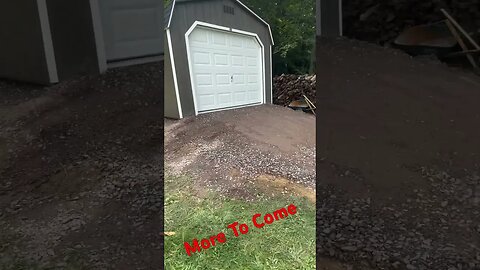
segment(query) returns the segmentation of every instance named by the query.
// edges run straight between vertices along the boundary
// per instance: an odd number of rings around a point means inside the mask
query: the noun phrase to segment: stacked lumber
[[[445,8],[467,31],[478,34],[480,27],[480,4],[479,0],[435,0],[429,1],[407,0],[392,0],[388,1],[378,0],[343,0],[343,26],[344,35],[348,37],[383,44],[388,43],[394,39],[405,29],[412,26],[444,20],[445,18],[440,9]]]
[[[303,95],[304,95],[313,102],[315,102],[316,92],[316,75],[303,75],[283,74],[273,78],[273,98],[274,104],[286,106],[290,104],[293,101],[297,100],[304,99]]]

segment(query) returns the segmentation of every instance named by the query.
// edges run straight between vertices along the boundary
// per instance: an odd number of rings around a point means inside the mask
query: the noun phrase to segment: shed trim
[[[169,29],[173,14],[173,11],[175,7],[176,0],[173,0],[172,6],[170,10],[169,19],[167,24],[166,29]]]
[[[225,110],[235,108],[240,108],[253,106],[266,103],[266,97],[265,93],[266,89],[265,74],[265,59],[264,46],[261,40],[257,34],[236,29],[226,27],[209,23],[199,21],[195,21],[185,34],[185,38],[189,71],[190,80],[192,92],[194,106],[195,116],[199,114],[197,106],[196,94],[196,90],[194,84],[194,80],[192,70],[192,64],[190,52],[189,37],[190,33],[198,26],[203,26],[225,31],[237,33],[254,37],[256,38],[261,47],[261,59],[262,85],[262,97],[263,103],[250,104],[217,109],[209,110],[201,113],[213,112]],[[169,29],[166,30],[169,32]]]
[[[272,45],[274,45],[273,35],[272,34],[270,25],[258,15],[247,6],[240,1],[238,0],[235,1],[237,2],[250,12],[254,15],[261,21],[268,26],[270,37],[271,37]]]
[[[173,52],[173,48],[171,40],[171,36],[170,29],[166,29],[167,41],[169,50],[169,54],[172,70],[174,85],[178,111],[179,119],[183,119],[183,113],[181,104],[180,99],[179,90],[176,72],[174,55]]]
[[[46,0],[36,0],[37,4],[39,15],[41,29],[44,49],[45,55],[45,59],[47,67],[49,79],[49,83],[56,83],[59,81],[57,68],[55,55],[51,33]]]
[[[274,44],[274,42],[272,33],[270,25],[258,15],[248,7],[240,1],[239,0],[235,0],[235,2],[237,2],[239,4],[249,12],[254,15],[254,16],[268,27],[270,38],[273,46]],[[167,29],[171,28],[170,27],[171,22],[173,14],[175,8],[175,4],[177,0],[174,0],[172,4],[172,7],[170,11],[169,18],[166,28]]]
[[[270,103],[274,104],[273,103],[273,76],[270,76],[271,85],[270,90],[271,94],[270,96],[271,98]],[[272,45],[269,46],[270,50],[270,71],[273,75],[272,62]]]

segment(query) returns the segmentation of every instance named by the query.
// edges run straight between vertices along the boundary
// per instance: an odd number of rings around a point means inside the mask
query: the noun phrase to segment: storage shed
[[[164,28],[164,0],[81,0],[77,1],[55,0],[33,0],[11,1],[0,1],[0,78],[5,78],[44,84],[49,84],[80,75],[101,73],[110,67],[120,66],[161,60],[163,56]]]
[[[175,0],[166,8],[165,23],[166,38],[165,55],[165,117],[179,119],[189,116],[216,111],[268,103],[272,103],[272,51],[273,39],[269,24],[256,14],[242,2],[234,0]]]

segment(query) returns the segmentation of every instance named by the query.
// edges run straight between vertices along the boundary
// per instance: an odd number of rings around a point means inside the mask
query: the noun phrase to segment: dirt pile
[[[201,115],[172,122],[166,121],[165,126],[165,163],[167,175],[188,175],[193,176],[195,186],[199,197],[210,189],[223,196],[228,196],[249,201],[256,199],[258,194],[267,186],[278,187],[289,182],[287,187],[292,192],[310,197],[315,187],[315,163],[316,159],[315,140],[315,116],[293,111],[285,107],[270,105],[262,105]],[[274,193],[271,188],[267,193],[261,192],[269,195]]]
[[[462,1],[444,0],[425,1],[405,0],[384,1],[374,0],[363,0],[359,1],[345,0],[343,3],[343,17],[344,35],[353,38],[382,44],[392,40],[405,29],[411,26],[438,21],[445,19],[439,9],[444,8],[455,18],[469,31],[478,33],[480,26],[480,7],[477,0],[466,0]]]
[[[355,262],[355,269],[480,269],[479,233],[480,229],[480,143],[477,139],[480,135],[478,101],[480,97],[480,78],[474,74],[451,68],[437,61],[413,58],[401,52],[369,43],[342,39],[329,40],[318,38],[316,56],[322,60],[316,71],[323,76],[318,82],[317,131],[317,178],[318,254],[347,262]]]
[[[316,92],[316,75],[297,75],[287,74],[289,75],[282,74],[282,75],[274,77],[273,82],[273,100],[274,104],[286,106],[291,102],[295,100],[302,99],[304,94],[313,102],[315,102]]]
[[[160,269],[162,264],[158,255],[162,252],[160,232],[163,200],[163,126],[160,117],[163,113],[163,92],[158,90],[163,84],[163,62],[107,70],[106,74],[81,77],[46,87],[4,81],[0,81],[0,243],[0,269]]]

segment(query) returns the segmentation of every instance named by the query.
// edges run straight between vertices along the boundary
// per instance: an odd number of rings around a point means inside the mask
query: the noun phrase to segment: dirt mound
[[[14,265],[23,269],[35,269],[39,267],[110,269],[143,269],[162,268],[159,260],[162,197],[163,141],[162,107],[163,62],[109,70],[106,74],[79,78],[48,87],[44,87],[4,81],[0,83],[0,217],[0,239],[3,245],[0,251],[0,269],[10,269]]]
[[[255,199],[257,185],[266,186],[262,181],[256,182],[257,177],[265,174],[281,177],[310,190],[314,189],[315,183],[315,118],[311,115],[274,105],[264,105],[206,114],[166,123],[165,159],[166,167],[174,173],[195,175],[196,186],[200,189],[205,188],[212,189],[223,195],[231,195],[249,200]]]
[[[304,99],[303,94],[315,104],[316,90],[316,75],[295,75],[291,74],[287,75],[283,74],[273,78],[273,96],[274,104],[285,106],[289,105],[292,101]]]
[[[383,269],[446,269],[450,268],[475,269],[480,267],[479,231],[480,173],[480,114],[477,102],[480,98],[480,78],[474,74],[450,68],[438,62],[415,59],[401,52],[358,41],[319,39],[317,43],[318,76],[317,127],[319,132],[317,178],[318,210],[319,230],[318,249],[320,254],[364,265],[366,269],[378,268]]]

